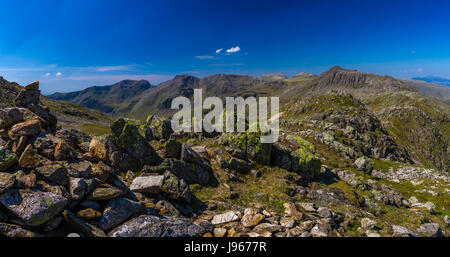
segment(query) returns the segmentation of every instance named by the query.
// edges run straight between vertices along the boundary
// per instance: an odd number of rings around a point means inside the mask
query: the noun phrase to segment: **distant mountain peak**
[[[349,69],[345,69],[339,66],[333,66],[333,67],[329,69],[330,70],[324,72],[324,73],[328,73],[343,72],[351,72],[355,73],[359,72],[357,70]]]
[[[289,78],[285,75],[281,73],[271,73],[269,74],[264,74],[258,77],[261,79],[266,80],[280,80]]]
[[[319,75],[311,89],[312,93],[316,94],[325,92],[332,89],[345,90],[351,93],[367,93],[400,91],[404,90],[409,91],[414,90],[402,82],[391,77],[383,76],[367,73],[360,72],[352,69],[345,69],[339,66],[335,66]]]
[[[314,74],[306,72],[299,72],[298,74],[294,75],[294,77],[301,76],[314,76]]]

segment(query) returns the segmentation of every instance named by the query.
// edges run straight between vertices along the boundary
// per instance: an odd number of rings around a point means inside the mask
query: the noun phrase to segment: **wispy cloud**
[[[196,56],[197,59],[203,60],[214,59],[214,56],[206,55],[202,55],[200,56]]]
[[[153,82],[159,82],[171,79],[173,76],[169,75],[155,74],[138,74],[134,75],[128,74],[119,74],[117,75],[79,75],[63,77],[58,78],[48,79],[48,81],[56,80],[59,81],[78,81],[101,82],[106,82],[104,83],[116,82],[127,79],[134,80],[147,80]]]
[[[416,71],[416,72],[421,73],[423,72],[423,68],[418,68]]]
[[[210,64],[209,66],[214,67],[227,67],[242,66],[245,64],[243,63],[218,63],[214,64]]]
[[[62,74],[61,72],[58,72],[54,75],[59,76],[63,75]]]
[[[232,53],[239,52],[241,50],[239,46],[235,46],[237,47],[233,47],[231,48],[226,50],[227,53]]]
[[[220,53],[223,49],[224,48],[219,48],[221,49],[217,49],[216,52],[215,50],[216,54]]]
[[[126,65],[108,66],[103,66],[91,67],[97,71],[101,72],[114,71],[119,71],[130,70],[134,68],[136,66],[133,64],[129,64],[131,65]]]
[[[45,76],[48,77],[52,74],[50,73],[46,73]]]

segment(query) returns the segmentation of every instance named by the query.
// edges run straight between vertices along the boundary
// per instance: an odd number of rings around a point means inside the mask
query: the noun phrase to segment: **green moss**
[[[308,141],[307,141],[302,138],[297,136],[293,136],[289,135],[286,139],[295,142],[300,148],[298,149],[302,149],[307,151],[313,154],[314,154],[316,150],[313,144],[312,144]]]

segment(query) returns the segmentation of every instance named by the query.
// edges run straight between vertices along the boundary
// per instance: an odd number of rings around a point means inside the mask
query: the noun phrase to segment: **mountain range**
[[[168,81],[155,85],[143,80],[139,81],[125,80],[109,86],[96,86],[87,88],[81,91],[66,93],[55,93],[46,97],[51,99],[69,101],[93,109],[97,109],[113,117],[119,117],[124,116],[142,119],[153,113],[164,114],[171,114],[170,105],[172,98],[180,95],[192,97],[194,88],[202,88],[205,96],[218,96],[222,98],[229,96],[279,96],[281,103],[286,104],[296,97],[307,95],[324,93],[333,89],[344,89],[351,93],[360,94],[401,91],[416,91],[423,95],[448,103],[450,99],[450,89],[442,86],[410,80],[398,80],[388,76],[381,76],[373,74],[361,73],[355,70],[343,69],[337,66],[317,76],[307,73],[300,73],[290,78],[282,74],[268,74],[257,77],[242,75],[216,74],[200,78],[188,75],[178,75]]]
[[[219,74],[200,78],[182,74],[156,86],[146,81],[125,80],[112,85],[91,87],[78,92],[58,93],[45,97],[40,94],[38,81],[24,87],[0,78],[0,236],[65,236],[68,230],[88,237],[111,236],[166,236],[175,234],[181,236],[271,236],[284,237],[363,236],[449,236],[450,176],[450,112],[448,87],[412,80],[403,80],[336,67],[317,75],[302,73],[289,77],[277,73],[258,76]],[[280,137],[276,143],[260,144],[261,132],[225,133],[175,133],[170,129],[171,100],[180,95],[191,98],[195,88],[202,88],[204,96],[280,96]]]
[[[290,78],[281,74],[268,74],[257,77],[242,75],[216,74],[200,78],[188,75],[177,75],[172,79],[157,85],[152,85],[146,81],[136,81],[126,80],[109,86],[88,88],[81,91],[69,93],[57,93],[47,96],[51,99],[68,101],[92,109],[100,110],[113,118],[126,117],[144,120],[151,114],[157,114],[164,117],[170,116],[174,111],[170,109],[172,99],[180,95],[192,98],[194,88],[202,88],[204,96],[218,96],[223,99],[227,96],[280,96],[281,111],[288,110],[294,104],[300,100],[312,97],[316,95],[325,95],[334,91],[344,91],[354,96],[375,113],[396,141],[409,148],[414,162],[444,170],[448,170],[449,165],[448,150],[448,143],[450,139],[450,110],[448,104],[450,100],[450,87],[441,86],[414,80],[401,80],[390,77],[360,72],[335,66],[319,75],[300,73]],[[418,135],[428,138],[423,140],[412,139]],[[410,127],[403,127],[407,123],[411,123]],[[421,115],[411,108],[417,109]],[[407,119],[415,119],[414,123]],[[434,154],[428,152],[433,150]]]

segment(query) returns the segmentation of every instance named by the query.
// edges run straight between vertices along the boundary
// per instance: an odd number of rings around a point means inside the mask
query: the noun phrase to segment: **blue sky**
[[[23,84],[40,79],[42,93],[61,92],[79,90],[92,85],[105,85],[124,79],[146,79],[155,84],[171,78],[177,74],[185,73],[201,77],[209,74],[230,73],[256,75],[275,72],[280,72],[290,76],[303,71],[318,74],[335,65],[400,78],[435,75],[450,78],[450,1],[352,1],[348,0],[334,1],[220,1],[178,1],[172,0],[150,1],[81,0],[75,1],[0,1],[0,77]]]

